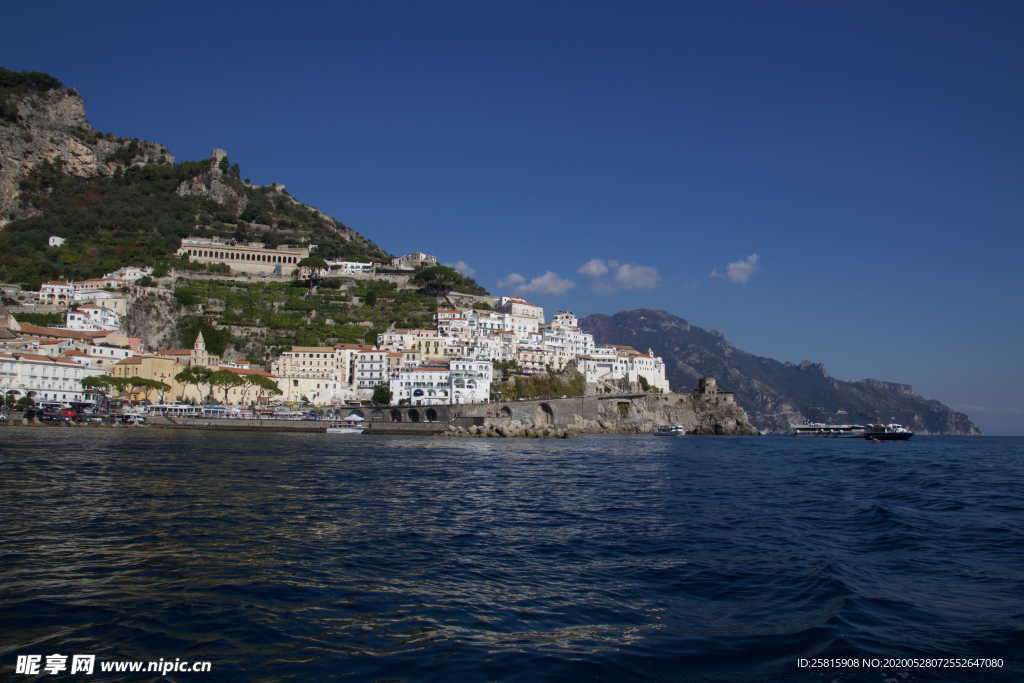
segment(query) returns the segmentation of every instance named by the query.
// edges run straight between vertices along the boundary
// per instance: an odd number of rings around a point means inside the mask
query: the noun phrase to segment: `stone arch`
[[[349,412],[349,417],[353,415],[355,415],[365,419],[365,415],[362,410],[356,409],[354,409]]]
[[[391,422],[402,422],[402,412],[397,408],[390,411]]]
[[[555,421],[553,410],[550,404],[546,403],[540,403],[536,409],[536,414],[539,421],[544,424],[553,425]]]
[[[383,411],[380,409],[374,409],[371,413],[371,419],[377,421],[383,420]]]
[[[503,406],[500,411],[501,417],[510,417],[512,416],[512,412],[510,408],[507,406]]]
[[[425,420],[428,422],[436,422],[438,417],[437,412],[434,408],[428,408],[425,412]]]
[[[412,422],[420,422],[421,417],[419,411],[416,409],[410,409],[408,412],[409,420]]]

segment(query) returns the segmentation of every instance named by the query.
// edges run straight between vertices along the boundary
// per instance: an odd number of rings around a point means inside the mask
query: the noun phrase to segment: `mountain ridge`
[[[787,433],[790,425],[810,420],[860,423],[893,421],[902,423],[923,434],[981,434],[966,414],[954,411],[940,402],[916,395],[911,385],[878,379],[842,380],[829,376],[823,364],[807,361],[796,364],[755,355],[732,345],[721,332],[704,329],[668,312],[655,309],[634,309],[610,315],[596,314],[580,319],[580,326],[595,336],[595,343],[632,345],[639,350],[652,349],[665,360],[667,378],[675,389],[694,385],[701,376],[714,376],[725,390],[735,391],[738,401],[758,428],[768,433]]]

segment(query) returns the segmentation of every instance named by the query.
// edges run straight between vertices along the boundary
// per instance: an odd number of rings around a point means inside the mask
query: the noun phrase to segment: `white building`
[[[84,400],[84,393],[81,384],[83,378],[103,373],[86,367],[68,359],[57,359],[36,354],[0,353],[0,388],[3,392],[18,398],[27,396],[35,401],[58,401],[67,402]]]
[[[290,351],[282,353],[271,365],[271,373],[277,380],[282,393],[281,400],[298,402],[304,399],[314,404],[322,405],[340,402],[352,398],[349,391],[350,369],[347,354],[335,347],[293,347]]]
[[[371,262],[363,262],[335,261],[327,260],[326,262],[331,274],[350,275],[371,275],[375,273],[376,268],[376,264]]]
[[[392,405],[447,405],[450,401],[450,370],[447,364],[439,364],[416,367],[404,368],[390,379],[389,386],[392,396]]]
[[[436,266],[438,262],[436,257],[422,252],[415,252],[394,258],[391,261],[392,267],[405,270],[414,270],[422,265],[427,266]]]
[[[104,278],[114,280],[119,280],[130,283],[133,283],[145,277],[153,275],[153,267],[130,266],[126,266],[104,276]]]
[[[124,294],[108,290],[101,289],[99,290],[93,289],[91,290],[80,290],[73,293],[71,299],[72,303],[89,303],[112,311],[121,316],[127,315],[128,299]]]
[[[489,361],[469,358],[451,360],[449,376],[451,403],[456,404],[483,403],[489,401],[491,384],[493,377],[493,364]]]
[[[355,387],[362,397],[369,398],[372,394],[373,390],[379,385],[383,384],[387,385],[389,380],[387,351],[375,349],[360,352],[355,355]]]
[[[68,330],[85,331],[115,331],[120,329],[121,321],[119,315],[112,310],[95,305],[87,304],[68,311],[66,318],[66,326]]]
[[[44,304],[67,305],[71,300],[75,289],[72,282],[64,281],[49,281],[42,284],[38,296],[39,302]]]
[[[609,345],[602,347],[597,347],[590,353],[577,359],[578,369],[583,373],[588,384],[595,384],[604,381],[628,380],[631,384],[643,386],[640,380],[641,376],[650,388],[666,392],[670,391],[668,382],[665,375],[665,365],[663,359],[654,355],[653,350],[643,354],[628,346]]]

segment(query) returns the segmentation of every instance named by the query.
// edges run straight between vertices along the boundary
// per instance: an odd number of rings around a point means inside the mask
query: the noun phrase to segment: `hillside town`
[[[126,267],[100,277],[79,281],[43,282],[36,296],[40,305],[63,308],[64,325],[45,326],[20,322],[14,313],[0,309],[0,386],[8,402],[20,400],[67,402],[89,401],[98,383],[87,378],[108,377],[124,399],[166,403],[219,403],[244,407],[270,403],[322,407],[371,402],[414,406],[484,404],[498,397],[495,384],[501,376],[518,377],[562,372],[574,366],[592,392],[626,389],[669,392],[663,359],[627,346],[598,346],[571,312],[560,311],[548,322],[543,308],[515,296],[479,297],[472,306],[438,308],[432,329],[392,328],[377,336],[376,344],[336,344],[329,346],[292,346],[261,368],[247,362],[229,362],[208,351],[201,331],[190,348],[148,348],[142,339],[124,334],[124,320],[132,303],[152,274],[152,268]],[[230,244],[216,239],[184,239],[178,254],[200,262],[227,263],[236,272],[276,277],[295,277],[314,246],[269,248],[260,243]],[[437,265],[436,257],[418,252],[394,258],[390,265],[342,261],[326,262],[327,269],[351,277],[401,276],[423,266]],[[210,373],[218,373],[222,381],[208,382]]]

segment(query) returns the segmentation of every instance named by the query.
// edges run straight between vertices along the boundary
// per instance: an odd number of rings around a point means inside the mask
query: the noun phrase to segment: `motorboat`
[[[360,434],[365,431],[365,427],[363,423],[366,419],[354,413],[339,422],[331,422],[326,429],[326,433],[341,434]]]
[[[677,425],[659,425],[654,429],[653,434],[659,436],[680,436],[685,435],[685,428],[681,425],[675,424]]]

